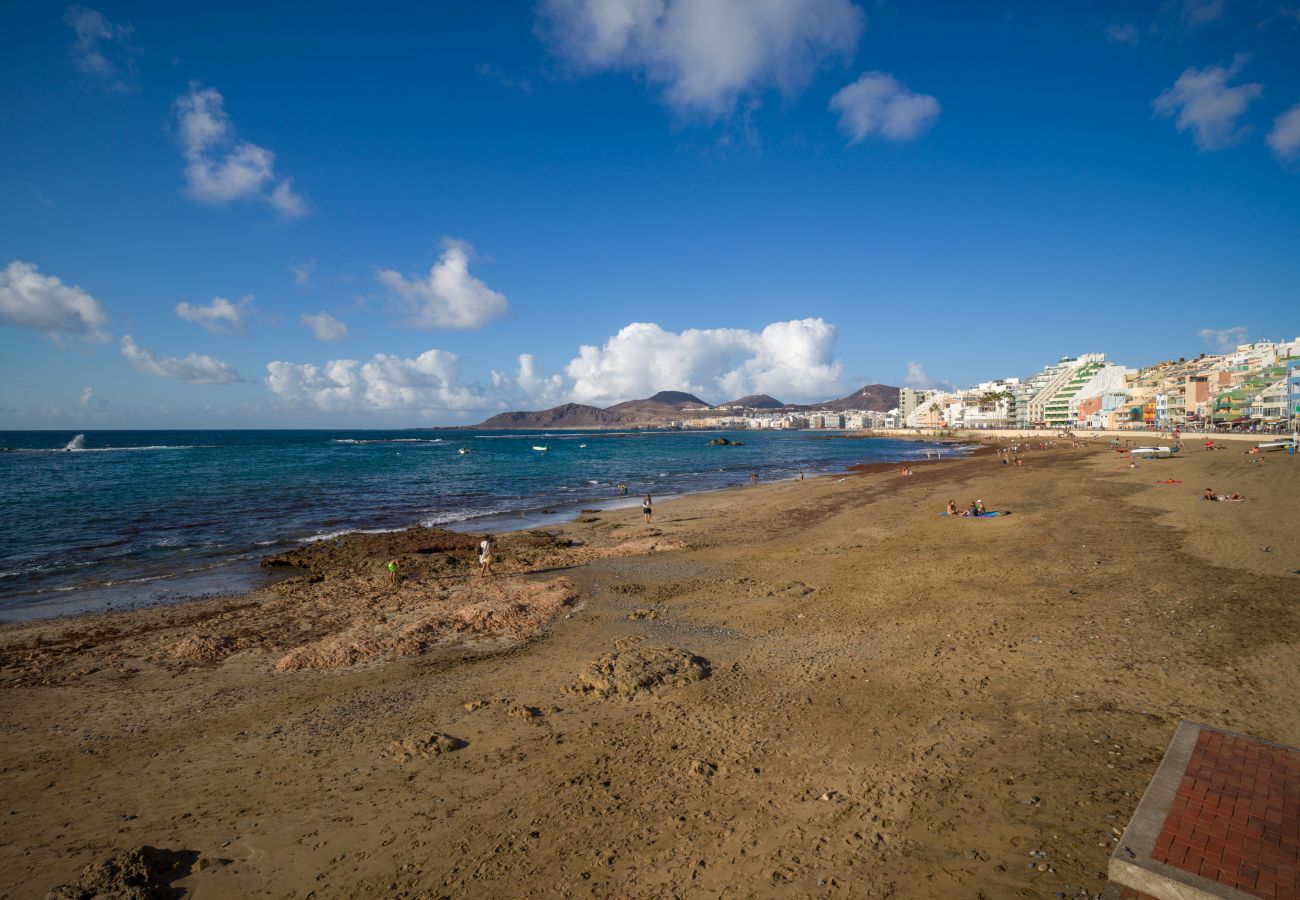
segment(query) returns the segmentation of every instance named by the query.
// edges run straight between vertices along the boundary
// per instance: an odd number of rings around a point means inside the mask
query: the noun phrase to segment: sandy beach
[[[501,535],[496,577],[474,579],[473,537],[427,530],[322,541],[282,556],[274,585],[247,597],[0,627],[5,814],[0,820],[0,897],[77,897],[123,887],[129,873],[201,897],[687,896],[1094,897],[1105,885],[1106,860],[1182,718],[1300,745],[1300,462],[1277,452],[1256,465],[1239,447],[1129,465],[1101,444],[1026,451],[1024,467],[1004,467],[993,452],[893,468],[696,495],[659,505],[648,527],[637,509],[587,513],[562,529]],[[1010,516],[974,520],[939,516],[948,500],[978,499]],[[1246,503],[1201,502],[1205,487],[1246,496]],[[402,580],[389,586],[383,563],[399,555]]]

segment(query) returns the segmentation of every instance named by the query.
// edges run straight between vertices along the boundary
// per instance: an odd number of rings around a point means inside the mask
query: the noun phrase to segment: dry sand
[[[1300,463],[1276,453],[1256,467],[1237,451],[1200,452],[1126,469],[1108,450],[1063,448],[1028,452],[1024,468],[1003,468],[992,455],[915,465],[913,478],[887,471],[739,489],[663,503],[648,529],[636,509],[588,515],[557,533],[504,536],[495,580],[470,579],[472,544],[436,531],[360,537],[303,551],[289,580],[244,598],[0,628],[5,813],[0,818],[0,896],[153,895],[167,884],[198,897],[691,896],[1073,897],[1101,891],[1107,859],[1179,719],[1186,718],[1300,745],[1300,542]],[[939,517],[945,501],[978,498],[1013,515],[984,521]],[[390,588],[381,565],[394,552],[404,556],[403,582]],[[1204,486],[1250,497],[1242,504],[1199,502]]]

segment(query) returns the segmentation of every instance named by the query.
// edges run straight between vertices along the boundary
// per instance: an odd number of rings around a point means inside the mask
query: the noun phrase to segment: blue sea
[[[767,480],[837,472],[855,463],[923,459],[928,444],[891,440],[843,438],[808,431],[680,432],[555,432],[199,430],[193,431],[0,432],[0,620],[26,619],[88,610],[121,609],[248,590],[263,582],[259,558],[288,546],[356,530],[377,531],[436,525],[461,530],[503,530],[542,526],[573,518],[582,509],[635,504],[647,492],[659,499],[746,483],[754,470]],[[710,439],[721,436],[744,442],[740,447],[710,446]],[[626,497],[615,492],[618,481],[628,484]]]

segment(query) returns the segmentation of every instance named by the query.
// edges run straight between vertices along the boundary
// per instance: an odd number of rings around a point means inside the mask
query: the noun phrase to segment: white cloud
[[[565,0],[543,0],[539,8],[539,29],[557,55],[580,72],[630,71],[661,87],[665,102],[680,112],[715,119],[730,112],[739,98],[775,87],[789,96],[802,88],[820,64],[831,58],[850,59],[865,26],[865,14],[848,0]]]
[[[1273,128],[1267,136],[1266,141],[1276,157],[1284,163],[1293,164],[1300,162],[1300,103],[1279,114],[1275,120]]]
[[[459,357],[444,350],[431,349],[414,358],[403,358],[380,353],[364,364],[352,359],[331,360],[320,366],[279,361],[268,363],[266,384],[284,407],[309,408],[324,412],[412,412],[429,413],[446,410],[486,409],[490,403],[479,391],[460,382]]]
[[[224,205],[237,200],[255,200],[266,203],[286,218],[296,218],[308,212],[304,199],[292,190],[292,178],[277,178],[274,169],[275,154],[269,150],[246,141],[236,141],[234,127],[225,111],[223,96],[213,88],[204,88],[197,82],[191,82],[189,92],[176,100],[174,105],[179,139],[186,164],[184,171],[187,192],[194,200],[215,205]]]
[[[1243,325],[1219,329],[1205,328],[1200,330],[1198,334],[1210,349],[1218,353],[1227,353],[1233,351],[1240,344],[1245,342],[1249,329]]]
[[[508,312],[508,303],[504,295],[491,289],[468,272],[472,249],[466,242],[445,238],[443,253],[426,278],[406,278],[394,270],[382,270],[377,273],[377,280],[409,305],[416,326],[424,328],[440,327],[462,329],[477,329]]]
[[[315,314],[302,314],[299,318],[300,324],[309,329],[318,340],[325,341],[337,340],[347,336],[348,332],[347,325],[326,312],[322,311]]]
[[[1197,145],[1203,151],[1222,149],[1239,141],[1250,128],[1237,128],[1237,121],[1251,102],[1262,94],[1263,86],[1255,83],[1230,86],[1226,83],[1237,76],[1249,57],[1238,53],[1230,67],[1213,65],[1200,70],[1192,66],[1185,70],[1172,87],[1160,94],[1153,102],[1154,111],[1163,116],[1177,115],[1176,126],[1179,133],[1191,129]]]
[[[216,297],[206,306],[181,302],[175,308],[176,315],[185,320],[198,324],[213,333],[245,333],[245,317],[252,309],[253,295],[244,295],[236,304],[223,297]]]
[[[906,365],[907,370],[904,380],[904,386],[916,389],[934,389],[949,390],[954,386],[949,382],[934,378],[925,372],[922,364],[910,360]]]
[[[1183,0],[1182,16],[1190,29],[1218,19],[1222,16],[1224,7],[1224,0]]]
[[[210,356],[191,353],[182,358],[172,357],[159,357],[151,352],[137,346],[130,334],[121,339],[121,351],[136,370],[145,374],[197,384],[225,384],[243,381],[231,366]]]
[[[940,105],[934,96],[914,93],[887,73],[872,70],[834,94],[828,107],[840,116],[839,127],[849,135],[851,144],[856,144],[874,132],[888,139],[899,141],[915,138],[930,126],[939,115]]]
[[[690,329],[677,334],[652,323],[631,323],[599,347],[584,344],[565,370],[574,383],[569,397],[578,403],[605,403],[644,397],[661,390],[679,390],[704,395],[704,399],[722,400],[753,393],[768,393],[800,399],[822,399],[839,388],[843,365],[832,357],[836,328],[818,318],[773,323],[760,332],[738,329]]]
[[[305,286],[309,284],[317,266],[317,260],[313,258],[300,263],[292,265],[289,268],[293,275],[294,283],[299,286]]]
[[[92,386],[88,386],[83,389],[79,399],[79,405],[83,408],[88,407],[94,396],[94,389]]]
[[[1138,45],[1140,38],[1140,32],[1134,23],[1124,23],[1122,24],[1110,24],[1105,30],[1107,38],[1111,43],[1130,45]]]
[[[566,391],[564,378],[558,374],[547,376],[538,371],[535,355],[524,353],[517,357],[518,369],[514,376],[494,370],[490,373],[493,387],[503,393],[516,396],[531,405],[548,406],[556,405],[564,400]]]
[[[139,51],[131,42],[133,27],[112,23],[96,10],[74,4],[67,9],[63,20],[73,31],[75,36],[69,55],[74,68],[79,72],[90,77],[105,90],[123,92],[134,90],[137,67],[133,58]]]
[[[66,335],[78,336],[85,340],[102,341],[109,337],[104,328],[108,321],[107,315],[99,302],[80,287],[65,285],[58,277],[41,275],[34,264],[13,260],[0,274],[0,323],[32,328],[43,331],[54,338]]]

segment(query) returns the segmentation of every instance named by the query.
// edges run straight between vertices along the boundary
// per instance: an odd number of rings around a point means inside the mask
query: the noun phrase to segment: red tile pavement
[[[1239,736],[1202,728],[1150,858],[1259,897],[1272,898],[1300,898],[1300,753]]]

